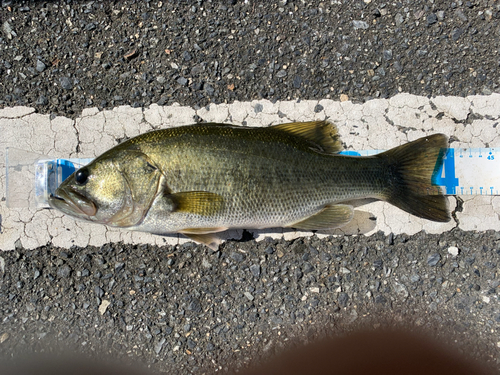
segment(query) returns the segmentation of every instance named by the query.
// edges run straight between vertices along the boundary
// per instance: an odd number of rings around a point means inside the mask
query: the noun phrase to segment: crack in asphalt
[[[75,135],[75,143],[62,143],[56,147],[76,147],[67,154],[72,156],[83,152],[87,153],[98,141],[88,134],[82,139],[82,124],[86,132],[92,129],[101,129],[97,133],[103,136],[102,141],[117,143],[116,134],[124,134],[126,138],[133,136],[138,130],[142,132],[146,128],[153,129],[164,126],[171,126],[174,119],[182,124],[196,122],[196,115],[206,121],[226,121],[233,120],[237,123],[246,123],[251,120],[251,125],[261,122],[265,125],[303,119],[305,113],[310,113],[315,118],[325,118],[336,123],[342,136],[344,147],[350,149],[362,147],[378,149],[385,145],[392,145],[394,141],[379,133],[378,129],[382,127],[399,128],[395,140],[399,143],[405,139],[409,140],[417,135],[405,132],[396,124],[408,113],[421,113],[419,117],[423,133],[428,133],[434,129],[425,122],[436,119],[443,113],[442,121],[452,121],[444,108],[440,108],[441,102],[418,97],[410,100],[413,105],[402,105],[402,99],[381,100],[376,106],[374,101],[366,105],[326,100],[296,101],[273,103],[268,100],[262,100],[243,103],[239,108],[235,103],[215,105],[195,110],[177,105],[170,107],[162,107],[155,105],[137,112],[128,107],[111,111],[85,110],[80,117],[69,122]],[[468,142],[470,137],[481,140],[481,143],[491,143],[490,139],[499,139],[494,123],[490,124],[493,130],[486,130],[479,121],[487,121],[484,114],[493,113],[485,104],[481,104],[481,109],[476,109],[481,113],[471,115],[471,106],[467,107],[469,111],[467,119],[454,126],[466,126],[470,128],[461,133],[462,142]],[[21,116],[26,128],[32,129],[37,123],[36,114],[30,112]],[[52,118],[47,126],[55,137],[59,136],[63,128],[64,122],[55,124]],[[465,102],[461,99],[450,99],[450,105],[464,115],[464,110],[455,106]],[[12,216],[4,213],[2,227],[3,233],[9,227],[8,222],[12,221]],[[461,227],[456,214],[461,210],[459,206],[452,214],[456,228]],[[40,145],[30,142],[30,149],[35,152],[40,152]],[[118,132],[113,132],[110,126],[116,122],[120,125]],[[103,240],[110,239],[110,233],[106,232],[102,236]],[[91,230],[82,225],[81,230],[85,232]],[[351,127],[356,130],[353,135],[349,130]],[[56,152],[55,142],[50,148]],[[117,238],[125,239],[121,232]],[[316,109],[319,104],[324,107],[320,110]],[[384,227],[389,228],[384,217]],[[374,128],[370,129],[369,124],[374,124]],[[260,103],[259,111],[254,111]],[[413,126],[403,128],[413,130]],[[425,228],[420,225],[415,230]],[[361,131],[364,136],[357,136]],[[30,217],[37,217],[34,212]],[[397,227],[405,227],[400,223]],[[0,116],[5,121],[5,116]]]
[[[457,229],[459,228],[460,222],[457,216],[457,212],[463,212],[463,208],[464,200],[458,196],[454,196],[456,203],[455,209],[452,211],[451,215],[456,224],[454,225],[456,226],[452,229]]]

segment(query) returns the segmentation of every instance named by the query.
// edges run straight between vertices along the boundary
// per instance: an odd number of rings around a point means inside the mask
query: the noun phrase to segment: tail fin
[[[391,171],[389,184],[390,188],[385,198],[388,202],[413,215],[437,222],[447,222],[451,219],[446,198],[432,182],[433,175],[438,171],[443,162],[443,157],[448,146],[448,137],[443,134],[435,134],[414,141],[387,151],[378,156],[386,160]]]

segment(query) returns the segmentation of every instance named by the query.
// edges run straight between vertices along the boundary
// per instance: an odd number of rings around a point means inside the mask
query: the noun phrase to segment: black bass
[[[285,124],[262,128],[253,128],[211,123],[164,129],[143,134],[117,145],[74,173],[64,181],[49,200],[50,206],[77,218],[107,225],[158,234],[181,233],[194,240],[215,248],[219,242],[215,233],[232,228],[260,229],[274,227],[285,227],[306,230],[324,230],[343,226],[352,219],[354,208],[347,203],[356,199],[373,198],[386,201],[416,216],[439,222],[450,221],[447,200],[432,183],[432,178],[441,164],[448,141],[444,134],[436,134],[422,138],[374,156],[360,157],[338,155],[341,147],[336,128],[330,123],[323,121]]]

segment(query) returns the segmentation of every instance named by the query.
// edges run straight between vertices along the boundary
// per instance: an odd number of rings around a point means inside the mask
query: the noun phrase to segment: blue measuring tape
[[[456,176],[455,159],[455,149],[449,148],[444,156],[443,163],[437,171],[432,178],[432,184],[445,187],[447,195],[456,195],[456,190],[459,185],[459,180]]]
[[[66,159],[57,159],[56,164],[56,166],[60,174],[61,182],[63,181],[76,171],[75,170],[79,168],[79,165],[78,167],[72,162]]]

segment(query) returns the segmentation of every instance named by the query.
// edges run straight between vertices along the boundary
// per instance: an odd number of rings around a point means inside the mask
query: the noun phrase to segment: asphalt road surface
[[[296,344],[365,327],[398,326],[420,332],[429,332],[461,352],[496,367],[500,356],[500,312],[498,300],[500,253],[499,232],[467,232],[456,229],[437,234],[345,236],[320,239],[315,236],[289,241],[277,239],[256,242],[245,235],[242,241],[228,241],[216,252],[192,243],[175,246],[108,244],[98,247],[44,246],[28,250],[19,243],[15,250],[0,254],[0,350],[3,358],[24,353],[73,350],[100,358],[111,357],[165,372],[199,374],[241,368]],[[499,68],[500,6],[496,1],[410,2],[345,1],[301,2],[215,1],[25,2],[3,0],[0,10],[0,107],[28,106],[40,113],[77,118],[84,108],[108,109],[121,105],[144,108],[154,103],[165,107],[174,103],[199,109],[209,104],[264,99],[272,101],[322,99],[362,102],[403,93],[425,96],[464,96],[499,92],[500,78]]]

